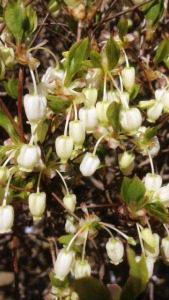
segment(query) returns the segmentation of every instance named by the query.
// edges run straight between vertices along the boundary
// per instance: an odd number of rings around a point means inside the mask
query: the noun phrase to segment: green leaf
[[[4,82],[4,87],[7,93],[11,98],[16,99],[17,99],[18,93],[17,87],[18,85],[18,80],[14,79],[9,79],[8,81]]]
[[[8,29],[12,34],[15,38],[18,43],[19,43],[22,41],[24,32],[24,24],[26,20],[26,12],[25,7],[23,3],[24,2],[20,0],[14,1],[16,0],[9,0],[5,9],[4,16],[5,22]]]
[[[73,236],[73,234],[66,234],[68,235],[64,235],[58,238],[58,242],[61,244],[68,245],[71,240]]]
[[[148,144],[157,133],[157,127],[153,127],[151,128],[147,128],[144,134],[144,137],[142,143],[147,144]]]
[[[69,107],[71,103],[71,101],[70,100],[66,100],[63,98],[53,95],[48,95],[47,98],[48,102],[48,106],[50,107],[53,112],[57,113],[65,111],[65,109]]]
[[[109,106],[107,110],[107,117],[115,132],[118,132],[120,129],[120,124],[119,117],[121,106],[120,104],[116,102],[112,102]]]
[[[49,276],[52,286],[60,288],[64,288],[68,287],[69,283],[67,278],[64,280],[63,281],[56,278],[54,273],[52,272],[48,274],[50,275]]]
[[[74,281],[72,285],[72,286],[75,291],[79,296],[80,300],[112,300],[111,297],[109,290],[98,280],[92,277],[84,277],[86,278],[79,279]]]
[[[72,79],[75,75],[76,73],[80,71],[82,67],[84,62],[87,58],[89,53],[89,42],[88,38],[86,38],[81,41],[74,44],[70,49],[66,58],[65,66],[66,68],[66,73],[65,84],[68,85],[69,85]]]
[[[143,203],[145,192],[145,187],[143,182],[136,176],[132,178],[124,177],[121,187],[121,195],[123,199],[123,200],[127,205],[132,206],[136,209],[139,209],[141,204]]]
[[[150,7],[147,11],[145,15],[145,17],[149,23],[151,25],[155,25],[161,17],[163,13],[164,9],[164,5],[163,0],[158,0],[154,2],[152,6],[150,6]]]
[[[163,223],[169,223],[169,214],[167,210],[164,206],[160,201],[157,201],[157,202],[146,204],[145,208],[150,215],[154,217],[158,220]]]
[[[128,262],[130,267],[129,276],[129,277],[122,291],[121,297],[120,300],[133,300],[137,298],[146,288],[147,284],[149,280],[147,267],[146,265],[146,261],[144,256],[142,256],[139,262],[136,262],[135,255],[134,251],[132,249],[128,248],[127,251]]]
[[[107,43],[105,49],[105,53],[107,60],[107,64],[106,68],[108,68],[108,70],[112,70],[117,64],[119,60],[120,56],[120,49],[116,41],[111,38],[107,41]]]
[[[4,129],[9,135],[14,142],[18,141],[19,139],[19,138],[12,124],[7,116],[1,111],[0,112],[0,126],[4,128]]]
[[[154,60],[155,63],[159,63],[163,61],[168,58],[169,54],[169,39],[163,39],[165,40],[161,41],[156,51],[156,54]]]
[[[98,68],[102,68],[101,55],[96,51],[92,50],[90,53],[90,58],[92,62],[93,67]]]
[[[25,37],[30,34],[34,32],[37,28],[38,21],[37,17],[36,10],[33,9],[31,5],[30,4],[27,8],[26,6],[27,23],[26,21],[27,28],[25,28]]]
[[[130,94],[130,98],[131,100],[135,99],[138,94],[140,90],[140,85],[139,84],[135,84]]]
[[[119,35],[122,40],[123,38],[127,33],[128,31],[128,22],[127,18],[126,18],[123,16],[122,16],[119,21],[117,25],[119,31]]]

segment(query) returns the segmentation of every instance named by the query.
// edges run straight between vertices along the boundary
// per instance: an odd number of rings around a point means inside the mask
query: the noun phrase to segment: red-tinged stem
[[[23,67],[20,67],[19,69],[18,86],[18,123],[20,134],[23,141],[24,139],[23,122],[23,111],[22,106],[23,90],[24,73],[24,71]]]

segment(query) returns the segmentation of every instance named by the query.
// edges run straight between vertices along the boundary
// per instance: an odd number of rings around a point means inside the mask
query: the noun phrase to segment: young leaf
[[[120,300],[135,300],[145,289],[147,285],[149,279],[148,274],[147,266],[146,265],[146,261],[144,256],[142,256],[139,262],[136,262],[135,255],[134,251],[132,249],[128,248],[127,251],[128,262],[130,267],[129,276],[129,277],[122,291],[121,297]]]
[[[130,94],[130,98],[131,100],[135,99],[138,94],[140,89],[140,85],[139,84],[135,84]]]
[[[7,93],[11,98],[16,99],[17,99],[18,93],[17,88],[18,84],[18,80],[14,79],[9,79],[8,81],[4,82],[4,86]]]
[[[93,67],[98,68],[102,68],[101,57],[101,55],[96,51],[92,50],[90,53],[90,57]]]
[[[112,126],[115,132],[118,132],[120,130],[120,126],[119,117],[121,105],[120,104],[116,102],[112,102],[109,106],[107,111],[107,115],[109,122]]]
[[[157,202],[147,204],[145,207],[145,208],[149,214],[158,220],[163,223],[169,223],[169,214],[167,210],[161,202],[157,201]]]
[[[99,280],[92,277],[84,277],[86,278],[79,279],[74,281],[72,285],[72,286],[75,291],[79,296],[80,300],[92,300],[96,299],[99,300],[112,300],[111,297],[109,290],[102,284]]]
[[[127,33],[128,31],[128,22],[127,18],[126,18],[122,16],[119,21],[117,25],[119,31],[119,35],[122,40],[123,38]]]
[[[147,144],[148,144],[157,133],[157,127],[150,127],[152,128],[147,128],[145,132],[144,137],[142,143]]]
[[[88,38],[86,38],[81,41],[74,44],[70,49],[68,55],[66,59],[65,68],[66,66],[66,73],[65,84],[68,85],[69,85],[71,81],[75,74],[81,70],[83,63],[87,58],[88,57],[89,47],[89,42]]]
[[[17,134],[13,126],[7,116],[1,111],[0,112],[0,126],[4,128],[4,129],[9,135],[14,142],[18,141],[19,139]]]
[[[159,63],[165,60],[169,55],[169,39],[163,39],[165,40],[161,41],[156,51],[156,54],[154,59],[155,63]]]
[[[50,107],[53,112],[57,113],[62,112],[67,108],[69,107],[71,103],[70,100],[66,100],[60,97],[53,95],[48,95],[47,98],[49,107]]]
[[[73,236],[73,234],[69,234],[61,236],[58,238],[58,242],[61,244],[68,245]]]
[[[145,17],[149,23],[151,25],[155,25],[161,17],[163,13],[164,9],[164,5],[163,0],[157,0],[159,1],[155,1],[153,5],[151,6],[150,7],[147,12],[146,11]]]
[[[26,20],[26,12],[25,7],[23,3],[24,2],[20,0],[14,1],[16,0],[9,0],[5,9],[4,16],[5,22],[8,29],[12,34],[15,38],[18,43],[19,43],[22,41],[24,32],[24,24]]]
[[[121,195],[125,203],[130,206],[130,205],[136,207],[136,208],[140,208],[140,204],[141,204],[144,198],[145,192],[145,188],[144,183],[136,176],[132,178],[124,177],[121,188]]]
[[[105,48],[105,52],[107,60],[107,64],[108,70],[112,70],[117,64],[119,60],[120,56],[120,49],[116,41],[111,38],[107,41],[107,43]]]

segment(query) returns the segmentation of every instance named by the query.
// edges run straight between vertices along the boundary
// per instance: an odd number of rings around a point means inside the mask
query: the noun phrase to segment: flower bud
[[[87,260],[83,260],[77,259],[79,260],[76,260],[74,265],[73,268],[72,272],[75,278],[75,279],[79,279],[85,277],[87,277],[91,275],[91,267]]]
[[[82,122],[83,123],[86,130],[86,131],[91,132],[95,129],[98,123],[97,118],[97,114],[96,109],[94,106],[89,108],[82,107],[79,111],[79,118]]]
[[[85,129],[83,124],[82,121],[76,120],[75,121],[71,121],[69,124],[69,135],[73,140],[74,144],[77,149],[80,149],[82,146],[84,142],[85,138]]]
[[[151,192],[156,191],[161,187],[162,183],[162,177],[160,175],[149,173],[148,172],[144,178],[144,182],[146,190],[146,191]]]
[[[150,257],[154,259],[156,259],[158,257],[159,253],[159,243],[160,239],[158,234],[154,233],[153,236],[154,241],[154,245],[152,248],[153,243],[152,246],[149,240],[149,243],[145,243],[144,245],[145,251],[146,256]]]
[[[124,153],[120,154],[118,158],[119,160],[119,165],[120,169],[124,175],[130,175],[134,168],[134,163],[135,155],[126,151]]]
[[[33,169],[39,165],[41,158],[41,151],[39,147],[39,146],[24,144],[21,148],[19,154],[17,158],[17,162],[22,172],[23,171],[28,172],[32,172]]]
[[[73,139],[71,137],[62,135],[62,136],[57,137],[55,143],[56,152],[58,156],[61,160],[62,163],[66,163],[71,156],[73,149]]]
[[[162,187],[157,191],[156,196],[166,207],[169,207],[169,184],[166,185]]]
[[[156,102],[153,106],[148,109],[147,112],[148,121],[151,122],[155,122],[160,116],[162,112],[163,108],[163,104],[159,102]]]
[[[26,94],[24,97],[24,107],[27,119],[30,121],[28,122],[37,122],[41,120],[41,119],[45,117],[46,113],[47,102],[45,97],[41,95],[34,95]]]
[[[146,266],[147,268],[149,280],[152,276],[153,274],[155,260],[151,257],[145,257]],[[141,258],[141,256],[136,256],[135,258],[137,263],[138,262],[139,262]]]
[[[98,103],[97,101],[96,107],[97,117],[99,122],[104,125],[105,123],[105,126],[108,122],[107,114],[107,110],[110,104],[108,101],[99,101]]]
[[[0,233],[6,233],[10,232],[13,225],[14,219],[14,210],[12,206],[11,205],[8,205],[4,206],[0,206]]]
[[[34,220],[36,221],[41,219],[44,213],[46,206],[46,193],[42,192],[40,193],[31,193],[29,196],[28,201],[29,205],[29,209],[32,215]]]
[[[163,258],[165,262],[169,263],[169,236],[168,236],[164,238],[163,238],[161,242],[161,250]]]
[[[133,88],[135,84],[135,71],[134,67],[125,67],[122,71],[121,76],[122,74],[122,81],[125,88],[128,92],[132,92],[131,91]]]
[[[106,244],[106,248],[108,257],[110,258],[112,264],[117,265],[122,262],[124,253],[124,247],[122,241],[117,238],[112,238],[114,237],[110,238],[109,238],[108,242]]]
[[[83,91],[84,96],[85,94],[85,98],[84,103],[87,108],[89,108],[95,106],[97,100],[98,92],[96,88],[84,88]]]
[[[142,121],[142,117],[140,111],[136,108],[131,108],[127,110],[122,110],[120,113],[120,123],[122,127],[126,132],[131,133],[131,134],[136,132],[141,125]]]
[[[0,169],[0,184],[5,184],[7,181],[9,177],[9,169],[5,166],[1,166]]]
[[[97,155],[95,155],[91,153],[87,152],[84,156],[80,165],[80,170],[83,176],[87,177],[93,175],[98,167],[99,167],[100,163],[100,161]]]
[[[72,212],[76,211],[75,210],[76,202],[76,195],[74,194],[66,194],[63,199],[63,202],[66,208]]]
[[[63,249],[59,251],[56,261],[54,265],[54,269],[55,275],[56,278],[63,281],[70,271],[73,263],[74,261],[75,255],[74,251],[70,250]]]
[[[77,228],[76,224],[74,222],[74,218],[71,216],[67,216],[65,226],[65,231],[68,233],[74,234],[76,232]]]
[[[0,54],[1,58],[3,61],[6,67],[10,67],[9,68],[14,64],[15,56],[13,48],[10,48],[5,46],[1,46],[0,49]]]

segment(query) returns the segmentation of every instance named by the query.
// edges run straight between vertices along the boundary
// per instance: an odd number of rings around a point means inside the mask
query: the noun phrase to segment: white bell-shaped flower
[[[124,248],[123,244],[121,240],[117,238],[111,237],[106,244],[106,248],[108,257],[109,257],[112,264],[117,265],[122,262],[124,254]]]
[[[80,108],[79,113],[79,118],[82,122],[87,132],[92,132],[96,127],[98,123],[97,116],[96,108],[94,106],[89,108],[85,107]]]
[[[143,180],[145,185],[146,191],[151,192],[157,191],[160,188],[162,184],[162,178],[161,176],[157,174],[147,173]]]
[[[11,231],[14,221],[14,210],[12,206],[13,205],[6,205],[4,206],[0,206],[0,233],[7,233]]]
[[[29,209],[34,220],[36,221],[41,219],[44,213],[46,206],[46,193],[42,192],[32,193],[30,194],[28,199]]]
[[[63,249],[59,251],[56,261],[54,265],[54,269],[55,277],[60,280],[63,281],[70,271],[73,263],[74,261],[75,255],[74,251],[70,250]]]
[[[163,104],[163,108],[164,112],[169,112],[169,90],[165,88],[160,88],[162,89],[158,89],[155,91],[155,95],[156,101],[157,101]]]
[[[63,202],[66,208],[72,212],[76,211],[75,210],[76,204],[76,196],[75,194],[71,194],[69,193],[65,195],[63,199]]]
[[[120,169],[123,173],[125,175],[130,175],[134,168],[134,163],[135,155],[126,151],[124,152],[123,153],[119,155],[119,165]]]
[[[98,90],[95,88],[84,88],[83,91],[82,91],[85,96],[84,102],[85,106],[89,108],[95,106],[97,99],[98,94]]]
[[[97,155],[95,155],[91,153],[87,152],[84,156],[80,165],[80,170],[82,174],[82,175],[87,177],[93,175],[98,167],[99,167],[100,163],[100,161]]]
[[[163,104],[159,102],[156,102],[153,106],[148,109],[147,112],[148,121],[151,122],[155,122],[160,116],[162,112],[163,108]]]
[[[79,260],[76,260],[73,267],[72,274],[74,275],[75,279],[79,279],[85,277],[87,277],[91,275],[91,267],[88,261],[87,260],[83,260],[77,259]]]
[[[139,109],[135,108],[131,108],[127,110],[122,110],[120,113],[120,122],[121,126],[126,132],[131,134],[136,132],[141,125],[142,121],[142,117],[140,112]]]
[[[5,166],[1,166],[0,169],[0,184],[5,184],[6,183],[8,179],[10,174],[9,169]]]
[[[169,263],[169,236],[168,236],[164,238],[163,238],[161,242],[161,250],[163,258],[165,262]]]
[[[77,230],[77,225],[75,223],[74,217],[70,216],[67,216],[66,218],[65,229],[66,233],[69,233],[74,234]]]
[[[47,101],[45,97],[46,96],[40,95],[36,95],[26,94],[24,97],[24,107],[27,118],[28,119],[30,123],[35,122],[37,122],[44,118],[46,115]]]
[[[81,148],[85,140],[85,129],[83,124],[82,121],[76,120],[75,121],[71,121],[69,124],[69,135],[73,140],[74,144],[77,149]]]
[[[39,147],[40,146],[25,144],[21,147],[19,154],[17,158],[17,162],[21,170],[27,172],[32,172],[32,171],[34,168],[39,166],[41,159],[41,151]]]
[[[97,101],[96,108],[97,115],[98,121],[102,124],[107,124],[108,122],[107,114],[107,110],[110,104],[108,101],[99,101],[98,103]]]
[[[58,156],[61,160],[62,163],[66,163],[71,156],[72,155],[73,147],[73,141],[72,137],[62,135],[62,136],[57,137],[55,143],[56,152]]]
[[[167,207],[169,207],[169,184],[166,185],[161,187],[157,192],[155,196]]]
[[[47,68],[47,69],[45,73],[42,77],[42,78],[41,82],[45,85],[46,89],[50,92],[54,92],[54,91],[56,88],[56,81],[58,80],[62,81],[64,78],[64,71],[62,70],[57,70],[56,68],[51,67]]]
[[[125,67],[122,71],[121,73],[122,79],[123,84],[126,90],[130,92],[131,92],[131,91],[133,88],[135,84],[135,68],[133,67]]]

